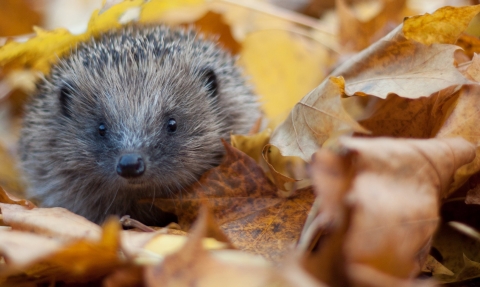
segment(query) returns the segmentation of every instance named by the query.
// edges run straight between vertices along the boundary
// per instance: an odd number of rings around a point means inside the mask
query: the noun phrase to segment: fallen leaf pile
[[[1,118],[6,132],[0,132],[0,286],[304,286],[476,286],[480,280],[480,176],[480,99],[480,41],[478,37],[480,5],[456,7],[445,6],[429,13],[407,6],[407,1],[335,1],[335,9],[329,10],[315,1],[298,1],[294,12],[264,1],[141,0],[105,1],[103,8],[94,12],[84,33],[73,33],[63,28],[48,31],[38,28],[25,38],[2,38],[5,43],[0,49],[0,106],[11,112]],[[32,91],[32,85],[77,44],[130,21],[187,26],[193,24],[203,33],[216,38],[221,46],[239,56],[238,62],[244,69],[260,98],[264,115],[248,135],[234,135],[224,141],[225,155],[220,165],[208,171],[182,194],[141,199],[144,206],[176,215],[178,221],[165,227],[148,227],[132,218],[110,217],[101,227],[62,208],[41,208],[24,198],[25,183],[16,168],[15,142],[25,91]],[[7,36],[28,32],[20,23],[12,22],[18,30],[3,31],[4,23],[0,18],[0,32]],[[25,9],[25,17],[41,12]],[[317,20],[301,13],[320,16]],[[32,15],[30,25],[39,21]],[[9,9],[21,9],[12,4]]]

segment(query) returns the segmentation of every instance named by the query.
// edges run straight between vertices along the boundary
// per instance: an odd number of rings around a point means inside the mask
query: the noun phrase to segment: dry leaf
[[[427,259],[423,267],[422,268],[422,272],[429,272],[435,275],[439,274],[443,275],[452,276],[455,274],[447,268],[430,255],[428,255]]]
[[[430,241],[438,223],[439,197],[446,193],[455,169],[473,159],[474,155],[474,147],[463,139],[404,140],[383,138],[370,139],[341,138],[336,154],[337,160],[325,151],[321,151],[317,154],[313,163],[312,175],[316,182],[315,187],[322,205],[317,216],[320,222],[328,222],[329,215],[338,213],[334,210],[339,207],[329,205],[330,202],[339,202],[338,198],[345,192],[347,202],[353,207],[350,224],[344,243],[344,254],[346,262],[361,263],[388,275],[396,277],[406,278],[419,271],[423,257],[418,255]],[[337,161],[352,164],[340,164],[348,170],[342,173],[329,172],[329,167]],[[312,224],[311,228],[318,230],[322,225]],[[309,232],[312,240],[315,231]],[[325,152],[330,159],[326,160]]]
[[[376,7],[380,6],[381,8],[375,9],[376,11],[375,15],[367,20],[363,20],[354,13],[346,3],[345,0],[336,0],[336,11],[339,22],[339,30],[338,34],[340,37],[339,41],[343,46],[346,49],[350,51],[359,51],[367,47],[376,40],[377,40],[386,34],[401,22],[400,14],[405,5],[406,0],[381,0],[368,2]],[[386,31],[387,26],[393,26],[390,30]]]
[[[403,27],[403,32],[406,38],[428,45],[436,43],[451,44],[455,43],[461,33],[463,33],[475,15],[477,15],[480,11],[480,5],[474,5],[476,6],[456,7],[451,7],[449,6],[440,8],[432,14],[427,14],[419,16],[415,16],[405,19]]]
[[[29,263],[27,266],[21,266],[9,265],[3,272],[1,279],[8,279],[4,282],[11,285],[20,283],[23,278],[15,276],[19,270],[23,270],[27,275],[39,282],[48,282],[54,279],[59,281],[74,282],[84,282],[93,281],[102,277],[111,272],[116,268],[124,264],[118,253],[119,247],[119,233],[120,229],[118,220],[114,219],[106,222],[103,228],[102,236],[100,240],[92,241],[88,239],[84,239],[65,247],[59,249],[47,256]]]
[[[196,222],[202,226],[198,227],[203,231],[202,245],[205,250],[228,249],[232,249],[234,248],[227,236],[222,232],[216,223],[210,210],[206,206],[202,206]],[[186,236],[157,236],[148,242],[144,247],[147,250],[155,253],[164,256],[174,253],[183,248],[187,240]]]
[[[319,68],[328,60],[328,53],[318,44],[308,42],[300,36],[292,33],[280,30],[266,30],[249,34],[243,42],[240,57],[240,62],[245,68],[255,87],[256,93],[260,95],[266,117],[271,120],[270,127],[274,127],[284,120],[288,113],[298,100],[321,82],[325,75]]]
[[[250,135],[231,135],[230,140],[232,146],[243,152],[253,158],[256,162],[260,164],[262,160],[262,151],[269,141],[270,140],[271,130],[267,128],[261,132]]]
[[[460,89],[467,81],[453,63],[470,59],[453,55],[457,47],[438,43],[454,43],[477,8],[444,8],[431,15],[410,18],[397,31],[349,61],[338,70],[347,80],[332,77],[319,86],[295,107],[288,121],[274,133],[284,153],[299,155],[308,160],[322,145],[334,148],[335,152],[324,149],[317,154],[329,155],[329,160],[313,162],[312,171],[319,196],[303,236],[302,249],[310,258],[304,262],[309,272],[332,286],[418,286],[432,283],[409,280],[423,264],[438,215],[439,198],[447,195],[451,176],[455,169],[474,156],[473,147],[459,140],[404,141],[389,139],[367,139],[343,138],[337,146],[335,138],[343,131],[365,133],[368,129],[375,135],[426,137],[460,135],[478,145],[474,130],[476,112],[476,85],[470,84]],[[187,243],[184,231],[161,230],[155,233],[119,232],[117,222],[106,226],[102,237],[100,228],[60,209],[39,209],[25,201],[19,201],[0,191],[2,219],[15,230],[0,232],[0,251],[8,267],[23,268],[24,273],[13,272],[8,282],[14,284],[31,280],[40,280],[46,283],[60,280],[82,282],[105,278],[104,286],[171,285],[225,286],[225,282],[240,286],[325,286],[310,276],[296,258],[287,257],[279,263],[287,269],[274,269],[263,260],[236,250],[222,250],[231,242],[240,248],[277,261],[296,242],[314,197],[311,189],[298,190],[287,197],[276,187],[294,182],[283,174],[295,174],[283,158],[265,149],[263,153],[278,186],[271,183],[258,163],[263,162],[260,155],[269,138],[261,134],[237,139],[236,143],[255,160],[228,145],[225,162],[203,176],[197,184],[174,199],[159,198],[155,203],[159,208],[177,213],[184,230],[190,226],[202,201],[210,205],[219,227],[210,219],[200,219]],[[94,14],[86,32],[76,36],[61,30],[49,32],[38,30],[38,36],[23,44],[12,42],[0,50],[0,64],[5,70],[24,66],[48,72],[49,64],[79,41],[87,39],[130,19],[180,24],[196,22],[202,32],[220,34],[220,42],[234,51],[238,50],[246,31],[255,31],[262,27],[270,30],[250,34],[242,48],[242,59],[254,76],[253,81],[264,95],[267,116],[275,120],[286,114],[298,99],[318,84],[331,63],[328,52],[306,37],[293,36],[305,32],[277,15],[259,16],[258,12],[249,14],[226,12],[197,0],[168,1],[162,0],[143,1],[132,0]],[[355,40],[371,40],[385,31],[382,27],[404,1],[395,1],[369,23],[373,30],[352,27],[351,31],[362,31]],[[344,109],[341,98],[346,95],[360,95],[359,115],[360,125]],[[473,258],[462,271],[445,266],[465,278],[473,278],[479,274],[478,258]],[[469,63],[462,65],[461,70],[469,79],[477,80],[478,56]],[[473,55],[477,44],[474,38],[463,36],[456,42],[468,48],[467,55]],[[458,173],[463,180],[478,169],[475,160],[466,173]],[[432,269],[447,274],[439,265],[429,262]],[[152,254],[162,246],[165,257]],[[146,269],[132,266],[132,262],[149,265]],[[268,7],[253,3],[248,9]],[[121,260],[118,255],[122,250],[127,258]],[[473,200],[476,195],[470,191],[468,199]],[[46,247],[37,250],[35,243]],[[431,44],[426,46],[411,39]]]
[[[351,182],[353,176],[351,167],[352,159],[351,155],[347,153],[342,159],[327,149],[321,149],[314,155],[311,168],[312,178],[314,187],[318,195],[315,201],[309,218],[314,217],[314,219],[307,222],[302,233],[299,246],[305,248],[308,243],[308,250],[304,250],[305,254],[303,260],[303,264],[306,270],[316,278],[330,286],[346,286],[350,285],[349,279],[346,273],[347,264],[344,249],[346,233],[351,223],[352,217],[352,207],[345,197]]]
[[[230,31],[230,26],[226,25],[223,19],[221,14],[209,11],[203,17],[199,19],[194,22],[195,27],[200,31],[205,34],[215,38],[215,40],[221,44],[223,48],[227,49],[232,54],[238,54],[241,48],[241,46],[233,37]]]
[[[470,260],[464,253],[463,255],[464,265],[462,270],[456,275],[456,279],[457,281],[461,281],[470,279],[480,277],[480,262],[476,262],[472,260]]]
[[[271,131],[270,129],[265,129],[263,132],[250,135],[231,135],[231,142],[232,146],[242,151],[254,159],[265,170],[267,175],[275,184],[277,188],[283,191],[290,191],[298,187],[292,184],[306,177],[305,172],[305,166],[304,161],[297,157],[283,157],[277,148],[269,144]]]
[[[157,23],[161,22],[174,25],[189,22],[193,22],[203,16],[207,11],[207,7],[204,0],[171,0],[167,1],[163,0],[152,0],[150,1],[143,1],[139,18],[141,22],[148,23]]]
[[[293,190],[292,184],[298,181],[297,179],[287,176],[281,172],[277,171],[271,162],[270,158],[271,156],[271,152],[274,147],[269,144],[264,147],[262,154],[263,158],[269,169],[270,173],[277,188],[283,191],[286,191]],[[276,158],[281,158],[281,154],[276,153],[278,154]],[[287,197],[291,195],[290,193],[285,193]],[[284,168],[286,168],[285,165]]]
[[[471,62],[467,67],[465,72],[465,76],[474,81],[479,82],[480,82],[480,56],[477,55],[479,54],[474,54]]]
[[[63,208],[34,208],[30,210],[20,205],[6,204],[0,203],[0,208],[4,223],[9,226],[14,230],[31,232],[42,236],[53,237],[60,241],[73,241],[85,238],[94,241],[99,239],[101,235],[101,230],[99,226],[78,215],[75,214]]]
[[[27,200],[21,199],[19,199],[13,196],[8,193],[0,186],[0,203],[15,204],[17,204],[24,207],[28,209],[32,209],[36,206],[33,203]]]
[[[24,182],[22,182],[20,173],[16,167],[16,162],[12,155],[8,151],[3,145],[4,144],[0,143],[0,186],[16,194],[23,194],[25,189]]]
[[[207,231],[207,218],[204,211],[203,216],[198,220],[192,229],[191,237],[180,251],[167,256],[159,265],[146,268],[145,276],[146,286],[225,286],[226,281],[231,286],[264,286],[270,276],[271,270],[268,263],[251,255],[243,254],[238,251],[218,251],[218,253],[209,252],[202,246],[202,239],[205,235]]]
[[[165,228],[160,229],[155,232],[141,232],[130,230],[125,230],[121,232],[121,246],[122,250],[127,257],[134,260],[143,255],[145,246],[155,240],[157,237],[174,235],[175,236],[185,236],[188,234],[185,232],[180,230]]]
[[[478,238],[471,237],[471,235],[467,235],[456,228],[452,228],[454,226],[450,220],[461,220],[469,225],[476,224],[477,221],[475,217],[478,212],[478,206],[469,206],[460,201],[444,203],[442,210],[442,215],[444,223],[437,229],[432,245],[432,250],[431,254],[435,256],[444,267],[454,273],[452,274],[435,273],[431,275],[440,283],[454,282],[464,279],[456,277],[461,273],[465,265],[465,256],[476,262],[480,262],[480,254],[477,252],[480,247],[480,242]],[[480,276],[480,272],[475,272],[469,273],[474,277]]]
[[[378,270],[367,265],[359,264],[352,264],[352,266],[349,266],[349,275],[354,285],[354,286],[369,287],[382,287],[386,286],[405,287],[428,287],[435,286],[435,282],[433,280],[419,279],[418,280],[412,279],[407,279],[401,278],[385,273],[383,273]]]
[[[207,172],[179,198],[156,198],[155,205],[162,210],[176,214],[183,229],[187,229],[196,217],[201,202],[206,202],[213,212],[215,218],[223,232],[227,235],[235,247],[276,260],[295,243],[299,235],[313,199],[313,195],[310,189],[299,190],[290,198],[285,198],[278,195],[278,191],[274,184],[269,181],[261,167],[257,165],[253,159],[225,143],[226,155],[221,165]]]
[[[465,196],[465,203],[468,204],[475,204],[480,205],[480,173],[475,173],[477,174],[472,175],[465,184],[465,188],[467,192]]]
[[[346,133],[351,132],[368,133],[368,131],[359,125],[344,109],[341,102],[341,97],[343,93],[344,83],[343,79],[331,77],[303,98],[300,102],[296,104],[286,121],[275,130],[270,141],[270,143],[280,149],[282,155],[289,156],[297,156],[308,162],[312,154],[317,151],[328,138],[335,134]]]
[[[441,128],[436,136],[438,138],[443,138],[461,136],[472,143],[477,147],[476,155],[480,155],[480,150],[479,146],[480,142],[480,137],[477,131],[480,120],[480,105],[478,99],[480,91],[480,85],[465,85],[459,92],[458,98],[451,108],[445,119]],[[458,188],[473,174],[480,170],[480,157],[477,156],[474,161],[462,167],[456,172],[454,181],[450,189],[449,194]]]
[[[371,116],[359,116],[364,119],[361,123],[375,135],[387,135],[424,138],[434,136],[439,129],[445,115],[453,101],[453,92],[462,85],[469,82],[454,65],[454,53],[459,47],[445,44],[432,44],[428,46],[406,38],[401,31],[404,27],[400,26],[388,35],[371,46],[350,59],[333,72],[332,75],[343,76],[345,80],[345,86],[340,84],[334,85],[325,82],[298,103],[302,106],[307,100],[318,101],[317,109],[334,108],[335,112],[325,112],[325,118],[331,122],[340,118],[347,122],[351,129],[344,124],[337,126],[316,120],[318,113],[314,113],[312,108],[304,107],[312,112],[298,112],[299,106],[296,106],[287,120],[275,130],[272,136],[271,143],[279,148],[283,155],[294,155],[308,161],[310,157],[327,139],[336,137],[342,129],[365,132],[345,111],[339,103],[341,95],[372,96],[387,100],[374,102],[366,107],[364,113]],[[327,104],[325,97],[332,97],[332,104]],[[420,99],[416,101],[409,101],[405,99]],[[423,16],[416,18],[419,22]],[[440,21],[448,23],[448,19]],[[463,14],[461,8],[458,13]]]
[[[30,263],[46,256],[60,249],[64,245],[55,239],[45,237],[35,234],[11,230],[7,231],[1,229],[0,234],[0,253],[5,260],[5,264],[17,266],[25,266]]]
[[[136,287],[145,286],[143,275],[144,272],[143,267],[137,266],[126,266],[128,267],[117,268],[113,273],[109,275],[104,279],[102,283],[104,287]]]
[[[458,93],[454,93],[457,87],[451,87],[440,91],[428,97],[422,97],[418,99],[412,99],[404,98],[394,95],[387,96],[387,99],[375,99],[369,95],[367,99],[371,101],[370,109],[371,115],[358,122],[363,126],[371,131],[373,136],[386,136],[412,138],[429,138],[435,136],[442,124],[445,117],[458,98]]]
[[[2,16],[0,20],[0,36],[14,36],[33,32],[32,26],[40,24],[41,18],[38,12],[35,11],[29,1],[21,0],[4,0],[0,2],[0,11],[2,11]]]
[[[453,56],[458,47],[453,45],[441,44],[434,44],[427,46],[406,38],[402,33],[402,26],[399,26],[389,34],[366,49],[354,56],[334,71],[332,75],[345,77],[345,94],[350,95],[370,95],[385,99],[391,94],[395,94],[401,97],[413,99],[427,96],[452,86],[458,86],[468,82],[454,65]]]
[[[471,59],[474,55],[475,53],[479,53],[480,51],[480,39],[477,37],[466,34],[465,34],[460,35],[460,36],[455,43],[455,45],[460,46],[463,50],[466,55]]]
[[[279,286],[284,287],[294,287],[298,286],[305,287],[327,287],[327,285],[322,283],[315,279],[312,275],[307,272],[297,256],[293,255],[285,258],[279,265],[275,271],[275,278],[274,282]]]
[[[102,11],[97,10],[92,15],[88,24],[88,28],[86,32],[82,34],[74,35],[65,29],[58,29],[51,31],[45,31],[39,28],[35,30],[37,35],[24,43],[10,41],[0,49],[0,65],[5,69],[15,69],[28,68],[40,71],[47,74],[51,65],[58,61],[59,57],[68,52],[79,43],[87,40],[98,35],[103,32],[121,26],[121,17],[128,11],[132,9],[140,9],[139,20],[142,22],[161,21],[167,12],[182,7],[197,7],[204,1],[198,0],[168,1],[158,0],[154,0],[146,2],[142,0],[132,0],[130,1],[124,1]],[[206,11],[202,9],[202,14]],[[196,19],[202,15],[198,15]]]

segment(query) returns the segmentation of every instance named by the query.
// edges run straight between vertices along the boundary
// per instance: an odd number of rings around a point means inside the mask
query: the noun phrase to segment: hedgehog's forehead
[[[181,108],[188,108],[191,103],[198,102],[194,98],[200,96],[203,84],[199,73],[200,63],[179,58],[164,60],[160,63],[154,59],[150,61],[133,62],[128,65],[111,62],[109,65],[92,68],[87,68],[79,62],[80,58],[71,58],[72,62],[64,64],[58,72],[61,76],[63,81],[71,82],[77,90],[80,97],[91,97],[94,105],[101,109],[107,118],[115,122],[125,122],[130,124],[134,121],[145,121],[154,122],[170,113],[174,114]]]
[[[100,92],[105,91],[122,93],[130,96],[140,93],[145,94],[142,96],[154,95],[160,91],[164,91],[176,87],[176,88],[190,84],[196,84],[201,76],[199,72],[205,64],[200,61],[187,52],[178,51],[169,53],[173,53],[177,56],[173,57],[167,53],[164,58],[151,55],[134,56],[134,53],[129,53],[116,60],[112,58],[101,60],[102,56],[96,56],[96,60],[89,59],[87,65],[82,55],[76,55],[69,59],[63,64],[58,73],[63,75],[68,81],[73,82],[81,89],[91,92]]]

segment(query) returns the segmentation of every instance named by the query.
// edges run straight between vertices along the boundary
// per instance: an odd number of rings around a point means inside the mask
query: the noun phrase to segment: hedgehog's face
[[[57,144],[58,153],[65,155],[65,169],[73,170],[80,178],[85,174],[90,177],[84,182],[94,182],[97,189],[103,186],[109,186],[108,190],[125,190],[134,192],[151,191],[172,193],[195,181],[199,175],[219,162],[223,151],[220,138],[228,134],[218,103],[222,90],[214,70],[208,66],[191,65],[172,61],[162,63],[162,72],[152,64],[145,66],[136,65],[125,72],[121,66],[111,66],[95,73],[71,70],[66,70],[58,80],[52,93],[57,94],[58,102],[55,122],[61,123],[56,127],[63,138]]]

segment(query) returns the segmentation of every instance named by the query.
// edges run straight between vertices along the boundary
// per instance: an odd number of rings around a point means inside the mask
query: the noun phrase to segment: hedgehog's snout
[[[146,167],[142,156],[136,153],[128,153],[130,154],[125,154],[121,156],[119,160],[116,168],[117,174],[125,178],[134,178],[139,177],[145,173]]]

